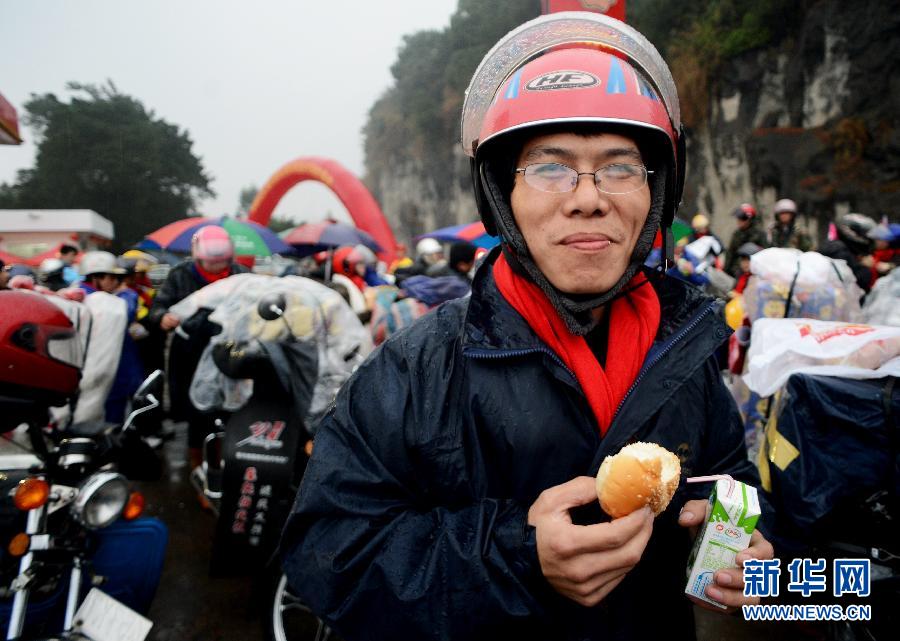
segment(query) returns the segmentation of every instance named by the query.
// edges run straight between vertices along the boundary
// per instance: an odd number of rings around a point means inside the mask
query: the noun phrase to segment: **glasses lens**
[[[597,170],[598,187],[602,192],[610,194],[626,194],[638,190],[646,183],[647,173],[644,166],[632,164],[612,164]]]
[[[536,163],[526,166],[524,174],[525,180],[531,186],[541,191],[557,193],[571,191],[577,180],[577,173],[567,166],[555,163]]]

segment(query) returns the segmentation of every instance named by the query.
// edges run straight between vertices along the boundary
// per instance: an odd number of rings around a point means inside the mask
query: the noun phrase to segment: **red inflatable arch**
[[[288,163],[281,167],[259,191],[250,209],[249,219],[266,226],[278,202],[297,183],[307,180],[315,180],[327,186],[339,199],[347,209],[357,227],[367,232],[380,244],[384,251],[379,254],[380,258],[389,263],[396,258],[396,241],[393,233],[378,204],[362,182],[334,160],[316,157],[303,157]]]

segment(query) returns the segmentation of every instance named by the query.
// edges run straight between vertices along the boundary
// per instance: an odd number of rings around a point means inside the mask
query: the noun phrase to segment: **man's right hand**
[[[181,321],[179,317],[174,314],[170,313],[165,313],[160,322],[160,326],[162,330],[167,331],[175,328],[179,325]]]
[[[607,596],[640,560],[652,532],[654,516],[648,507],[611,522],[582,526],[573,524],[569,509],[598,500],[594,477],[582,476],[544,491],[529,509],[528,523],[536,528],[537,553],[543,574],[556,591],[584,606],[594,606]]]

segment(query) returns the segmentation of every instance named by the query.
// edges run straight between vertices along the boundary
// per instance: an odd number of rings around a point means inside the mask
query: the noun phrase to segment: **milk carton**
[[[750,539],[760,515],[760,508],[756,488],[726,477],[717,479],[709,500],[706,522],[699,531],[688,559],[686,593],[722,608],[727,607],[705,595],[705,587],[713,582],[713,575],[717,570],[737,567],[735,556],[749,546]]]

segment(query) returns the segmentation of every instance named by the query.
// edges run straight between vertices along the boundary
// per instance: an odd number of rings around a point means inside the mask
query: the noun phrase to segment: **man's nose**
[[[600,215],[607,213],[610,204],[607,195],[600,192],[596,184],[595,173],[580,173],[575,188],[571,193],[569,211],[570,215],[583,215],[587,216]]]

